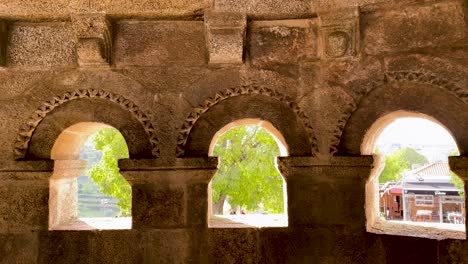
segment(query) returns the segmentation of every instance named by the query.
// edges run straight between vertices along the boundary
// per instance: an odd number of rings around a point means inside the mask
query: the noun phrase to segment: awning
[[[390,189],[390,193],[393,194],[402,194],[402,188],[400,187],[394,187]]]
[[[453,184],[449,183],[445,183],[417,182],[408,182],[404,184],[404,189],[409,191],[412,190],[416,190],[445,191],[455,191],[455,192],[459,191]]]

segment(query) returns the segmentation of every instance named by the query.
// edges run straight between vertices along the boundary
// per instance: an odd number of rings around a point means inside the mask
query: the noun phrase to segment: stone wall
[[[372,217],[366,214],[366,194],[372,169],[377,166],[363,148],[367,132],[376,121],[390,113],[403,111],[430,116],[448,128],[458,144],[461,156],[451,160],[452,169],[464,180],[468,179],[468,13],[466,0],[397,1],[393,0],[313,1],[244,0],[106,1],[9,0],[0,3],[0,203],[0,263],[468,263],[466,236],[448,240],[449,235],[423,235],[414,231],[390,233],[371,231],[367,227]],[[118,128],[129,145],[130,159],[120,161],[120,168],[133,190],[133,225],[131,230],[49,231],[50,178],[55,170],[51,152],[59,133],[79,122],[99,122]],[[216,171],[217,159],[208,157],[210,142],[217,131],[229,123],[246,118],[268,120],[284,137],[290,156],[281,158],[278,163],[287,183],[289,226],[284,228],[207,228],[208,183]]]

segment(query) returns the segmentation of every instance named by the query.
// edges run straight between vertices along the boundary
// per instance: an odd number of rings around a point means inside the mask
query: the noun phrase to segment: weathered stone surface
[[[206,63],[205,46],[205,39],[203,33],[203,22],[199,21],[178,21],[172,22],[168,21],[148,22],[142,21],[138,22],[130,21],[124,21],[115,25],[116,29],[114,62],[117,67],[130,66],[136,65],[141,66],[153,66],[169,64],[197,65]]]
[[[29,230],[47,230],[48,222],[48,196],[49,192],[47,182],[43,180],[29,181],[25,180],[21,181],[7,180],[9,181],[2,181],[0,185],[0,199],[3,203],[0,203],[0,230],[3,232],[15,232]],[[34,179],[34,174],[45,174],[40,172],[29,172]]]
[[[241,229],[224,229],[218,228],[216,229],[209,229],[208,234],[208,247],[207,252],[209,259],[215,263],[258,263],[258,238],[256,230],[247,228]]]
[[[426,7],[409,7],[402,10],[371,14],[363,18],[363,32],[364,52],[368,54],[377,54],[430,47],[445,46],[461,41],[465,36],[465,26],[462,3],[451,2],[431,5]]]
[[[137,229],[154,228],[182,227],[186,222],[185,190],[181,188],[165,188],[150,184],[141,185],[139,184],[132,185],[132,204],[133,228]]]
[[[38,246],[39,241],[37,232],[29,232],[25,233],[20,233],[0,234],[0,263],[36,263],[38,255]]]
[[[41,232],[39,235],[39,254],[37,262],[42,264],[51,263],[88,263],[91,259],[91,240],[93,236],[93,233],[88,231],[52,231],[50,232]]]
[[[75,60],[76,54],[75,48],[76,44],[73,32],[69,23],[57,22],[41,23],[37,24],[23,23],[15,23],[10,26],[9,35],[9,42],[7,52],[7,65],[10,66],[65,66],[69,65],[72,66],[76,64]]]
[[[257,21],[250,24],[251,28],[249,32],[249,58],[254,66],[263,68],[274,67],[273,65],[293,64],[304,61],[317,59],[317,43],[318,39],[316,22],[312,20],[302,20],[270,21]],[[285,69],[293,67],[290,66],[284,66]]]
[[[195,263],[197,262],[190,257],[190,245],[194,242],[191,242],[191,232],[186,229],[170,229],[168,230],[160,229],[158,230],[152,230],[147,232],[144,240],[146,245],[144,253],[145,255],[145,263],[169,264],[170,263]],[[178,252],[175,255],[174,252]]]
[[[91,257],[92,261],[98,263],[143,263],[144,256],[143,258],[144,247],[142,234],[134,230],[106,230],[108,231],[98,232],[93,235],[90,240],[92,256]]]
[[[284,1],[276,0],[214,0],[214,6],[216,10],[246,13],[250,17],[265,19],[274,18],[272,19],[307,17],[311,15],[311,10],[310,1],[298,0],[293,0],[286,3]]]

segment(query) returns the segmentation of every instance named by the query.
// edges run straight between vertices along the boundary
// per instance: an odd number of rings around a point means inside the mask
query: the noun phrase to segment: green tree
[[[101,193],[115,197],[119,199],[118,204],[121,216],[127,216],[131,215],[131,187],[129,184],[119,172],[118,159],[128,158],[128,149],[125,140],[118,130],[114,128],[105,128],[92,135],[92,139],[95,145],[95,149],[102,152],[102,156],[99,162],[93,164],[87,172],[87,174],[100,188]]]
[[[385,167],[381,174],[379,178],[379,183],[384,183],[390,181],[395,181],[400,179],[402,172],[406,170],[411,169],[412,164],[422,164],[420,165],[426,164],[429,162],[427,158],[411,148],[407,147],[400,150],[395,151],[389,156],[385,157]]]
[[[214,155],[220,157],[220,165],[217,174],[213,177],[212,186],[213,214],[222,214],[222,207],[226,199],[233,206],[240,206],[250,210],[257,210],[260,203],[263,203],[264,209],[273,213],[284,212],[283,197],[283,184],[282,177],[277,169],[275,165],[275,158],[280,154],[280,150],[273,136],[264,129],[256,125],[254,126],[242,126],[231,129],[219,137],[214,148]]]

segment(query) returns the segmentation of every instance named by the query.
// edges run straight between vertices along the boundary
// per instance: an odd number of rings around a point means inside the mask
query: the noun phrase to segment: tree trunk
[[[226,195],[225,194],[221,194],[217,203],[213,203],[212,205],[212,209],[213,215],[222,215],[223,213],[223,207],[226,197]]]

